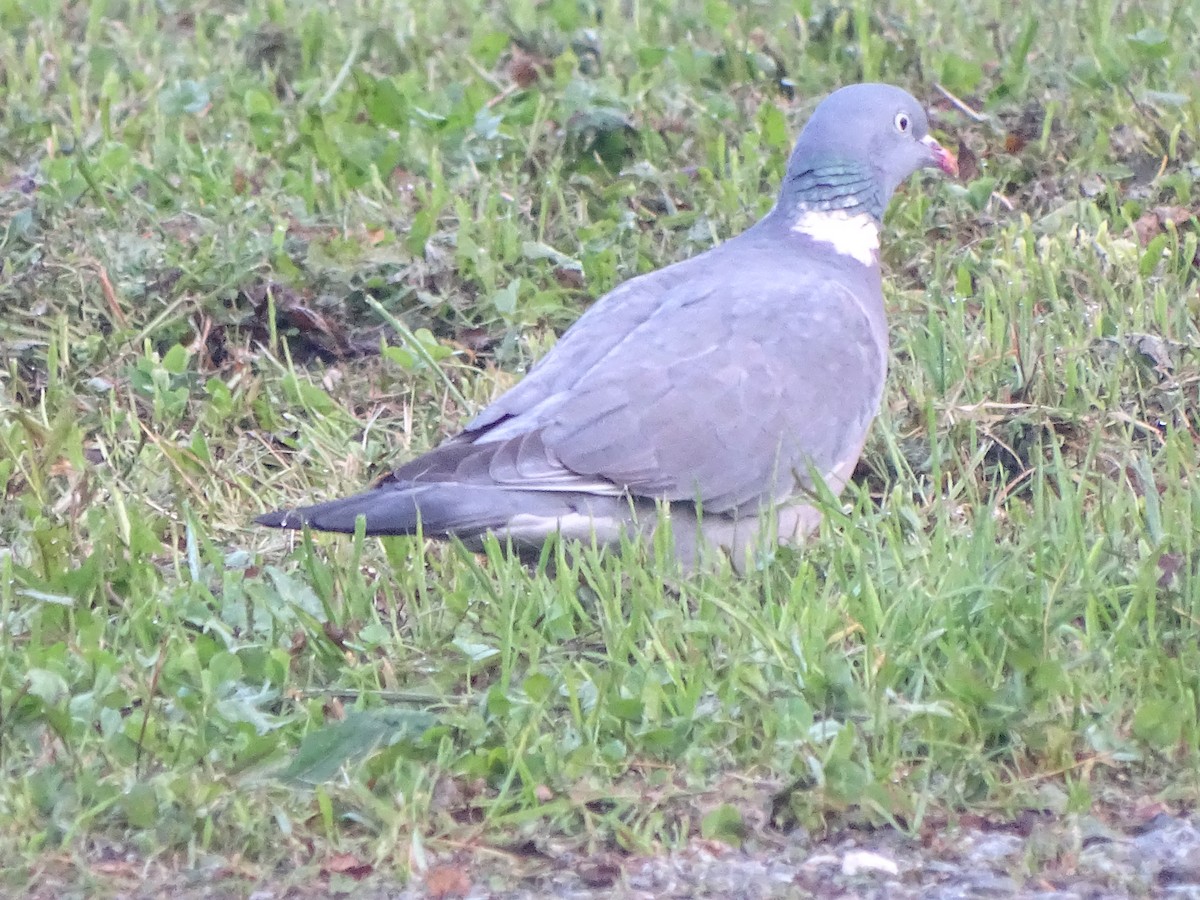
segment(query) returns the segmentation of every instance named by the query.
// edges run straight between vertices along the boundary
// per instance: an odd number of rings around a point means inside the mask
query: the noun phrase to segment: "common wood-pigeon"
[[[888,343],[878,251],[882,215],[895,189],[918,169],[931,166],[956,175],[956,159],[930,135],[925,110],[907,91],[880,83],[842,87],[818,105],[798,138],[775,206],[749,230],[695,257],[628,280],[597,301],[518,384],[488,405],[459,433],[391,473],[365,493],[302,508],[262,515],[255,521],[271,527],[352,533],[362,515],[366,534],[456,537],[476,549],[489,532],[526,553],[537,553],[550,534],[612,546],[625,536],[649,538],[665,513],[670,517],[676,556],[686,568],[710,551],[729,553],[740,567],[768,529],[777,540],[795,543],[820,522],[812,490],[818,477],[837,495],[851,476],[881,401],[888,361]]]

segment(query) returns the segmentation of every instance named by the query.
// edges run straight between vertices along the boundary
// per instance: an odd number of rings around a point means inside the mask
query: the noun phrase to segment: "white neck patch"
[[[878,264],[879,237],[880,233],[879,226],[873,216],[865,212],[851,213],[840,210],[835,211],[813,210],[802,210],[790,231],[805,235],[817,241],[830,244],[838,254],[849,256],[866,267]]]

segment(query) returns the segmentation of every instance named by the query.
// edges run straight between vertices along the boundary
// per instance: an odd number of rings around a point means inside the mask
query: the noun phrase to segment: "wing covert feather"
[[[429,455],[444,454],[461,472],[491,484],[520,485],[533,490],[579,490],[701,502],[714,513],[785,499],[807,482],[810,469],[826,475],[854,460],[878,407],[886,372],[886,332],[881,302],[863,300],[879,282],[848,285],[843,274],[811,263],[795,264],[773,246],[755,266],[755,248],[743,249],[743,263],[758,275],[718,263],[729,243],[714,251],[625,284],[599,302],[519,384],[487,408],[462,432]],[[688,269],[703,264],[704,279]]]

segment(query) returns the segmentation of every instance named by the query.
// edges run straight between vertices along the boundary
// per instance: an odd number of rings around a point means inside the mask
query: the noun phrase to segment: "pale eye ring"
[[[902,133],[907,133],[911,126],[911,120],[907,113],[903,112],[896,113],[896,116],[894,122],[896,129]]]

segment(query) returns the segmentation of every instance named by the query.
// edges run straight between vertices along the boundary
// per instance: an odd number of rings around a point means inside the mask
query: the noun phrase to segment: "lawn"
[[[1200,801],[1200,307],[1196,180],[1200,170],[1200,6],[1084,0],[1050,16],[1031,0],[919,0],[840,6],[711,0],[461,0],[452,4],[0,0],[0,843],[0,892],[123,890],[154,871],[176,888],[198,877],[329,890],[431,870],[472,881],[479,866],[660,853],[700,840],[753,848],[765,835],[891,826],[917,839],[962,817],[1117,816],[1143,802],[1183,811]],[[894,358],[885,402],[854,481],[804,550],[779,549],[742,577],[718,568],[683,578],[656,552],[552,554],[536,572],[503,555],[402,539],[294,535],[252,527],[256,513],[351,492],[450,432],[511,384],[596,297],[627,278],[699,252],[744,228],[770,207],[797,129],[822,95],[858,79],[900,83],[928,104],[937,137],[959,151],[962,179],[914,178],[891,205],[882,242]]]

